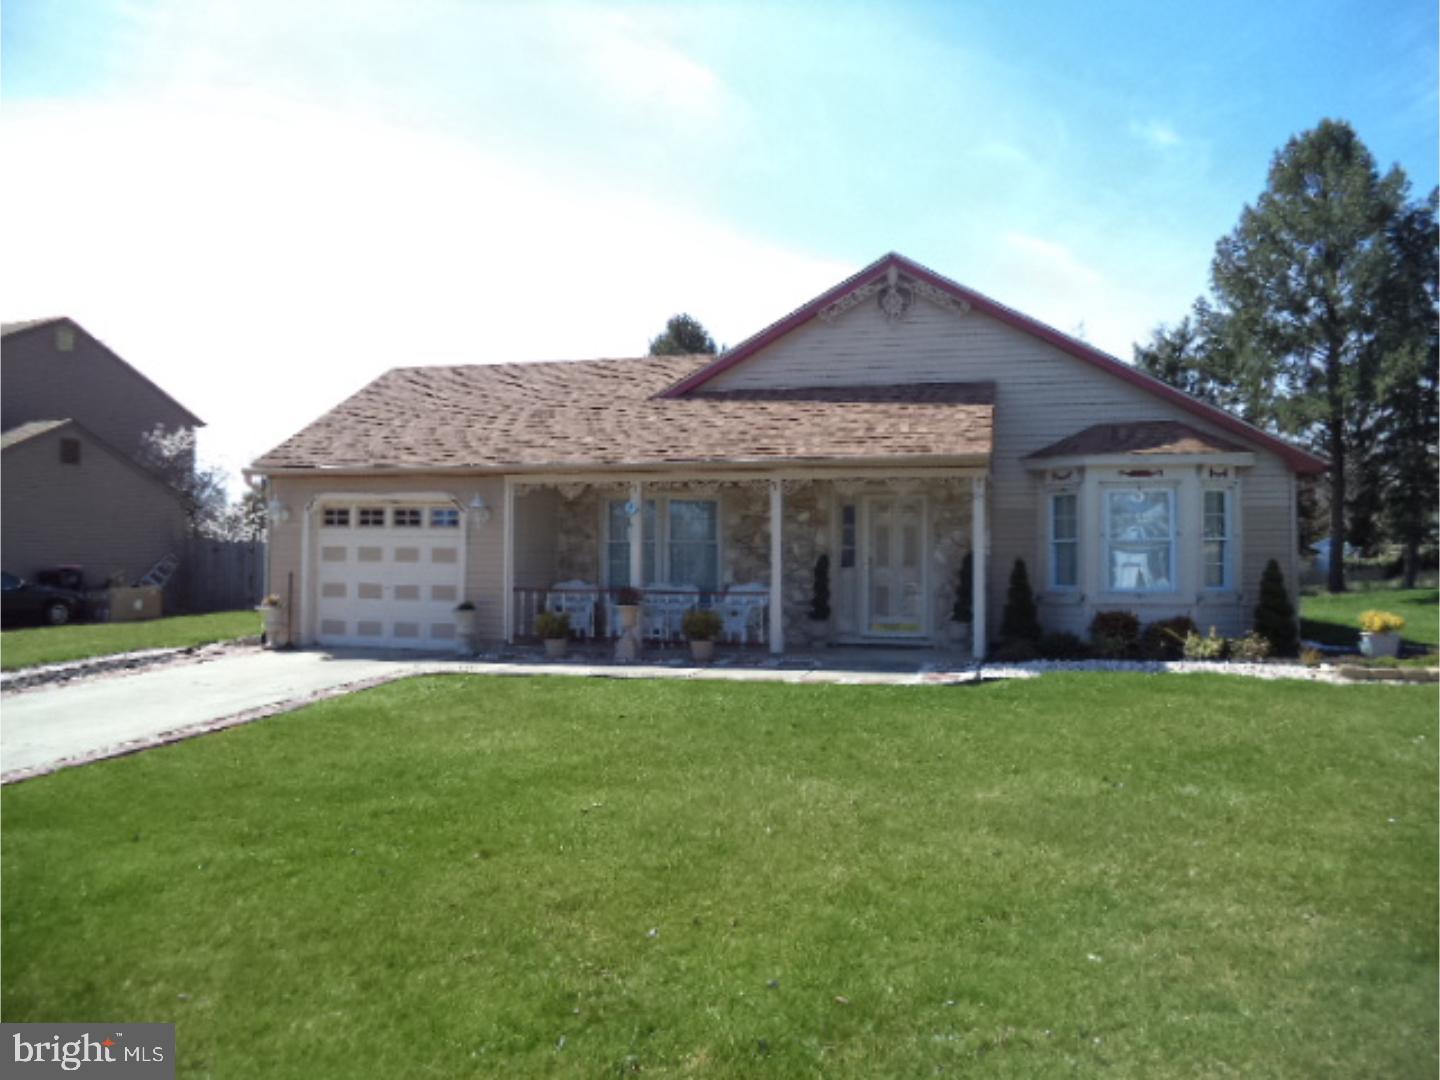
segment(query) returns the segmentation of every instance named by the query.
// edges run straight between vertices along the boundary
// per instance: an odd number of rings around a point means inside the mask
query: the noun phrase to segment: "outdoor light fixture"
[[[478,494],[470,501],[469,507],[472,512],[477,523],[482,525],[486,523],[490,520],[492,513],[488,504],[482,495]]]
[[[280,524],[287,522],[290,519],[291,513],[288,507],[278,499],[272,499],[267,505],[266,510],[270,521]]]

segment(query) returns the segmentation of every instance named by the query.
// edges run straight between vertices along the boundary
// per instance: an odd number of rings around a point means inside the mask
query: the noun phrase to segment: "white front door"
[[[925,637],[928,632],[925,597],[926,535],[926,507],[924,496],[877,496],[868,496],[863,502],[862,557],[864,580],[862,591],[864,617],[862,632],[868,636],[891,637]]]

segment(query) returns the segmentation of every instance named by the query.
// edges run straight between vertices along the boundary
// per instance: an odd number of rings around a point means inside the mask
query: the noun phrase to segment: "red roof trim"
[[[1278,455],[1299,474],[1317,474],[1328,470],[1329,463],[1212,405],[1199,400],[1095,348],[892,252],[722,355],[718,359],[665,391],[659,396],[670,398],[685,396],[808,321],[829,304],[887,271],[891,265],[968,303],[975,310],[1040,339],[1073,356],[1137,386],[1251,442],[1260,444]]]

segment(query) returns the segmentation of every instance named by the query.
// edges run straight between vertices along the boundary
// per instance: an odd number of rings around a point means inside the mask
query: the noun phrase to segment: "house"
[[[1095,611],[1123,608],[1147,621],[1182,614],[1231,634],[1249,627],[1262,569],[1271,557],[1296,582],[1296,476],[1323,471],[1324,461],[899,255],[891,253],[721,355],[394,369],[255,462],[271,492],[271,587],[293,599],[291,630],[299,643],[443,647],[455,637],[455,602],[474,601],[482,640],[514,639],[529,634],[535,610],[597,590],[581,621],[595,634],[613,633],[613,589],[636,583],[648,600],[717,606],[740,594],[764,607],[742,636],[778,652],[810,644],[817,629],[808,620],[818,556],[828,555],[832,619],[818,631],[832,642],[930,644],[947,640],[963,558],[973,553],[973,655],[986,653],[1015,558],[1027,560],[1045,627],[1084,633]]]
[[[103,581],[115,573],[132,582],[181,545],[186,531],[185,513],[173,489],[139,462],[142,435],[158,425],[170,430],[203,426],[201,421],[72,319],[60,318],[5,324],[0,339],[0,438],[3,447],[0,475],[0,553],[7,571],[29,577],[42,568],[65,564],[82,564],[89,582]]]

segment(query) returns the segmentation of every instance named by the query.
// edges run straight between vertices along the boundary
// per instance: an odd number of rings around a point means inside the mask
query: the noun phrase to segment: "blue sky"
[[[637,354],[673,310],[691,310],[723,341],[735,342],[885,251],[894,249],[1121,356],[1205,289],[1212,246],[1263,188],[1269,159],[1287,138],[1328,116],[1349,119],[1384,168],[1399,162],[1420,196],[1437,182],[1437,13],[1434,2],[1174,5],[1077,3],[516,5],[430,0],[210,3],[203,0],[7,0],[0,28],[0,88],[8,158],[2,315],[73,314],[210,422],[201,451],[233,469],[392,365]]]

